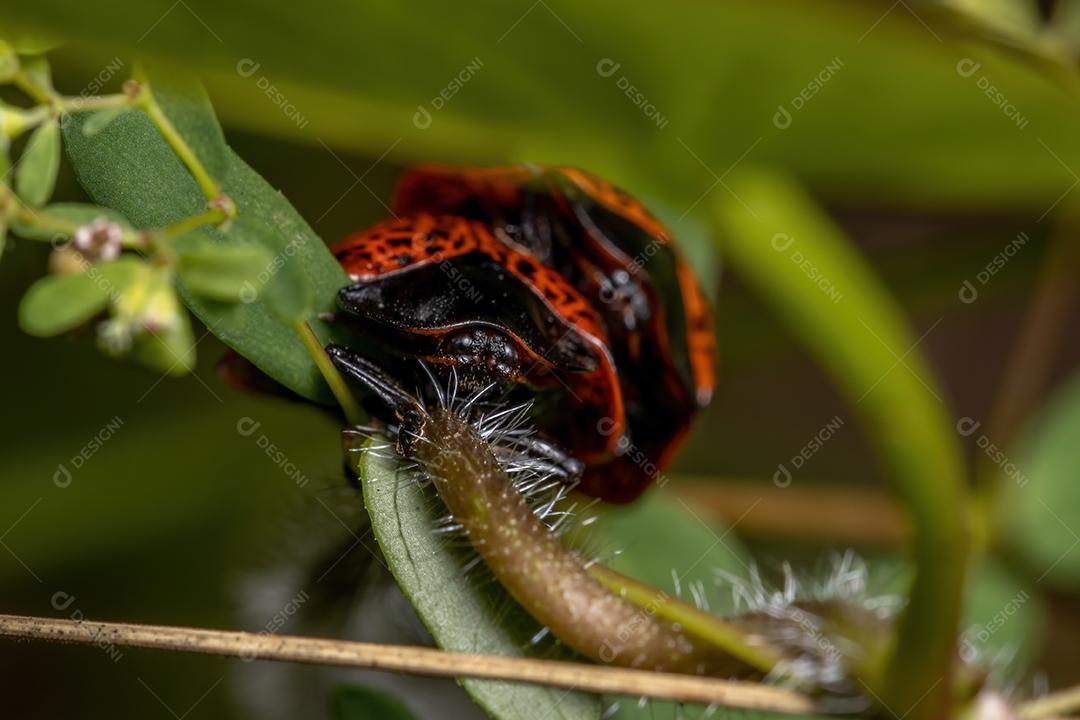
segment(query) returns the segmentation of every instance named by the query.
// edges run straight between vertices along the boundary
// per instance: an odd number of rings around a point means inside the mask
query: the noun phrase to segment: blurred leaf
[[[272,259],[265,246],[245,241],[216,242],[202,231],[194,231],[176,239],[174,246],[179,258],[178,274],[186,289],[195,295],[224,302],[235,302],[246,299],[245,288],[254,288],[259,281],[259,275],[266,270]]]
[[[122,214],[112,209],[88,204],[74,203],[54,203],[43,208],[44,213],[57,218],[82,225],[91,223],[99,218],[103,218],[117,225],[124,230],[131,229],[131,226]],[[52,230],[38,226],[15,222],[11,225],[13,232],[26,239],[50,242],[58,237],[58,233]]]
[[[122,292],[136,276],[142,264],[139,260],[129,257],[123,257],[115,261],[89,266],[85,272],[71,275],[54,275],[43,278],[34,283],[23,298],[19,307],[19,323],[24,332],[40,337],[54,336],[84,323],[105,309],[109,302]]]
[[[173,123],[237,206],[240,214],[223,237],[261,244],[273,258],[268,279],[273,281],[282,265],[301,269],[300,273],[287,277],[302,283],[305,293],[314,299],[310,306],[304,303],[292,307],[310,308],[311,313],[332,310],[337,290],[349,281],[323,243],[285,199],[228,149],[204,93],[194,82],[154,77],[154,94]],[[76,115],[64,128],[70,157],[81,183],[98,203],[121,210],[138,227],[160,227],[205,211],[206,202],[198,186],[143,113],[125,113],[93,137],[86,137],[80,128],[85,119]],[[198,297],[183,289],[184,301],[214,334],[277,381],[307,398],[328,402],[332,399],[317,369],[292,327],[261,302],[224,304]],[[321,338],[331,335],[330,329],[316,317],[308,318]],[[220,231],[207,228],[209,236],[222,237]]]
[[[413,720],[414,716],[403,703],[388,693],[372,688],[355,685],[341,686],[335,691],[332,701],[333,712],[335,720]]]
[[[82,125],[82,131],[84,135],[91,136],[95,135],[106,127],[123,114],[133,111],[130,107],[118,107],[104,109],[92,112]]]
[[[1009,680],[1017,680],[1033,669],[1032,664],[1037,661],[1047,618],[1047,609],[1036,587],[1028,581],[1019,579],[1007,567],[993,560],[984,560],[978,564],[972,575],[964,621],[965,625],[960,637],[960,652],[963,659],[979,658],[996,662],[998,671],[1005,669]],[[1008,668],[999,667],[1004,661],[1008,661]]]
[[[610,568],[654,587],[675,593],[674,582],[677,577],[679,595],[684,599],[692,598],[689,587],[697,584],[705,591],[712,612],[726,616],[734,610],[729,593],[716,594],[716,570],[740,577],[748,577],[750,557],[736,536],[720,525],[705,523],[703,516],[680,499],[658,488],[638,501],[626,506],[604,508],[593,528],[589,532],[589,544],[600,543],[603,548],[599,555],[612,558],[604,563]],[[663,542],[656,542],[657,533],[662,533]]]
[[[15,188],[20,197],[29,205],[40,206],[46,203],[53,193],[59,168],[60,158],[60,129],[58,123],[51,120],[38,126],[31,135],[18,163],[15,181]]]
[[[0,83],[9,83],[19,70],[19,61],[15,49],[6,41],[0,40]]]
[[[50,91],[53,87],[51,68],[48,59],[42,54],[36,53],[29,55],[23,55],[20,60],[21,67],[28,78],[36,85]]]
[[[133,359],[142,364],[168,374],[178,376],[186,374],[194,369],[196,361],[195,341],[189,316],[183,309],[173,287],[167,286],[160,290],[157,303],[162,306],[159,311],[171,316],[172,321],[162,328],[149,327],[135,337],[131,355]]]
[[[466,16],[447,4],[432,2],[393,11],[371,0],[347,4],[318,0],[301,5],[276,0],[254,25],[248,9],[207,0],[188,0],[188,12],[170,12],[171,0],[74,7],[65,0],[5,4],[2,13],[11,27],[56,31],[81,46],[80,70],[103,59],[90,53],[88,37],[105,57],[139,52],[199,72],[209,84],[222,117],[236,127],[295,138],[323,152],[317,141],[377,157],[393,145],[394,158],[498,163],[524,159],[580,165],[618,181],[626,177],[619,166],[633,165],[634,177],[650,182],[627,189],[662,194],[680,214],[708,190],[722,173],[743,157],[780,166],[846,204],[951,208],[962,205],[1041,214],[1073,182],[1068,167],[1080,168],[1080,139],[1074,131],[1075,101],[1040,68],[954,38],[948,20],[917,9],[836,0],[803,7],[779,0],[750,3],[653,3],[629,11],[620,2],[481,2]],[[1022,129],[977,84],[983,75],[1027,121]],[[483,63],[446,103],[432,101],[477,57]],[[771,119],[805,90],[809,96],[788,128],[776,128]],[[966,78],[957,73],[957,61],[974,55],[982,65],[978,76]],[[827,83],[812,84],[837,57],[844,64]],[[306,52],[294,42],[298,27],[319,53]],[[596,70],[604,59],[620,65],[609,77]],[[412,122],[423,107],[431,117],[430,125]],[[381,68],[378,83],[357,68]],[[365,43],[354,42],[356,27],[365,27]]]
[[[4,27],[4,37],[18,53],[25,55],[38,55],[49,51],[61,45],[63,41],[56,36],[13,29]]]
[[[1002,452],[1000,463],[1014,463],[1019,472],[1012,475],[1016,480],[1002,479],[1007,494],[1001,505],[1007,537],[1024,558],[1037,581],[1068,589],[1080,588],[1080,485],[1077,481],[1077,469],[1080,464],[1080,376],[1075,375],[1055,396],[1033,424],[1023,439],[1014,460]]]
[[[433,531],[441,509],[432,488],[422,488],[399,471],[397,461],[364,454],[356,467],[375,536],[388,566],[438,645],[446,650],[519,657],[530,647],[530,638],[540,630],[539,626],[491,577],[482,577],[483,566],[466,576],[464,566],[467,561],[458,548],[452,547],[444,536]],[[601,707],[596,697],[559,689],[465,678],[459,682],[482,708],[498,720],[532,719],[543,708],[553,719],[599,718]],[[565,652],[549,647],[543,656],[565,656]]]

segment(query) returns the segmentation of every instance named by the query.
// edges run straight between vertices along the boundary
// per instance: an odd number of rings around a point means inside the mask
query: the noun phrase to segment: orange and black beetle
[[[403,175],[393,201],[394,217],[346,238],[332,249],[354,283],[339,291],[339,307],[395,353],[454,368],[465,384],[476,389],[492,382],[538,394],[536,424],[584,465],[580,490],[611,502],[627,502],[639,496],[668,464],[697,410],[709,401],[715,384],[716,346],[710,311],[693,274],[676,249],[670,232],[637,201],[600,178],[573,168],[527,166],[489,169],[422,166]]]

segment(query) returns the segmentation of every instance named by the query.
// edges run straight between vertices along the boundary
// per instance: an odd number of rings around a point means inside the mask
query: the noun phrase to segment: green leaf
[[[182,310],[179,299],[173,295],[176,313],[174,321],[163,329],[149,329],[141,333],[135,338],[131,356],[136,361],[151,368],[175,376],[181,376],[193,371],[196,362],[195,341],[188,314]]]
[[[92,112],[82,125],[82,131],[84,135],[91,136],[95,135],[106,127],[123,114],[132,111],[132,108],[126,107],[116,107],[114,108],[108,108]]]
[[[599,540],[608,554],[618,552],[607,565],[612,569],[657,588],[674,593],[676,578],[680,595],[688,600],[690,586],[699,585],[706,591],[711,611],[721,615],[728,615],[734,610],[728,592],[715,593],[715,571],[719,570],[740,577],[748,577],[749,555],[738,539],[724,527],[705,521],[703,512],[669,493],[660,489],[652,491],[640,500],[630,505],[603,509],[590,533],[590,543]],[[662,533],[663,542],[655,542],[658,533]]]
[[[441,512],[432,487],[423,488],[403,476],[394,460],[365,453],[356,468],[363,488],[365,504],[372,521],[373,531],[389,568],[439,646],[447,650],[507,656],[523,656],[531,637],[541,628],[490,576],[485,576],[482,565],[467,576],[463,568],[468,559],[433,528]],[[532,719],[542,708],[552,720],[600,717],[600,701],[595,697],[553,688],[481,680],[465,679],[460,683],[483,709],[499,720]],[[566,655],[552,647],[536,649],[546,657]]]
[[[1002,479],[1004,499],[1000,504],[1007,537],[1023,558],[1034,577],[1040,582],[1074,590],[1080,587],[1080,485],[1077,481],[1077,469],[1080,463],[1080,375],[1075,375],[1056,394],[1032,425],[1015,452],[1005,451],[986,442],[982,451],[993,454],[1006,477]]]
[[[174,247],[179,258],[178,271],[180,278],[189,293],[206,298],[223,302],[235,302],[248,299],[246,291],[259,283],[260,274],[268,271],[272,258],[265,246],[245,241],[217,242],[203,232],[194,231],[176,240]]]
[[[332,707],[335,720],[414,720],[414,716],[404,704],[390,694],[375,689],[357,685],[341,686],[336,690],[332,699]]]
[[[333,335],[331,329],[313,313],[332,310],[337,290],[349,280],[318,237],[285,198],[228,149],[204,92],[195,82],[153,76],[154,93],[166,113],[210,173],[236,203],[240,215],[224,236],[262,245],[274,259],[270,264],[302,269],[301,276],[275,273],[273,287],[281,276],[303,286],[297,297],[312,297],[307,318],[321,338]],[[83,116],[75,116],[64,127],[68,152],[81,184],[98,203],[122,211],[138,228],[161,227],[205,211],[206,201],[194,180],[143,113],[125,113],[91,138],[82,133]],[[214,334],[281,384],[310,399],[331,403],[332,397],[316,367],[291,325],[260,301],[228,304],[203,298],[182,288],[183,301]],[[212,237],[223,237],[219,231],[207,228],[205,232]]]
[[[787,322],[859,414],[913,523],[915,576],[898,632],[896,653],[891,662],[885,702],[912,705],[937,681],[954,654],[953,641],[959,628],[967,554],[967,497],[961,452],[937,382],[918,349],[922,339],[913,335],[895,302],[847,240],[796,184],[779,173],[747,169],[731,176],[725,193],[719,198],[716,217],[724,231],[725,247],[730,264]]]
[[[98,219],[103,218],[117,225],[123,230],[131,230],[131,225],[122,214],[112,209],[89,204],[75,203],[54,203],[43,208],[43,214],[59,219],[82,225],[91,223]],[[11,229],[21,237],[32,240],[51,242],[57,238],[58,234],[53,230],[30,224],[14,222]]]
[[[31,135],[18,163],[15,184],[15,189],[23,200],[30,205],[39,206],[45,204],[53,193],[59,168],[60,158],[60,129],[58,123],[49,121],[40,125]]]
[[[29,55],[24,55],[21,59],[21,65],[24,72],[35,85],[48,90],[52,90],[53,86],[51,68],[47,58],[42,54],[33,54]]]
[[[1032,669],[1032,665],[1037,661],[1047,618],[1047,609],[1038,589],[1030,581],[1017,577],[1016,573],[996,560],[984,559],[974,569],[971,578],[963,629],[959,645],[961,657],[967,660],[978,658],[983,660],[1008,659],[1009,663],[1004,669],[1010,679],[1017,680]]]
[[[566,161],[624,181],[616,166],[627,161],[682,213],[746,152],[750,160],[768,159],[842,202],[924,208],[988,209],[1025,216],[1041,214],[1073,181],[1068,168],[1080,167],[1080,140],[1073,125],[1074,100],[1066,83],[1052,83],[1046,68],[1005,53],[982,53],[932,7],[887,15],[878,3],[829,2],[819,6],[779,3],[650,3],[629,13],[615,0],[585,4],[554,0],[538,5],[486,0],[466,16],[433,0],[390,12],[380,3],[270,0],[256,24],[248,8],[207,0],[187,0],[188,12],[170,11],[170,0],[74,6],[67,0],[5,3],[1,12],[10,25],[60,33],[78,47],[111,55],[148,55],[199,68],[206,76],[223,118],[238,128],[364,152],[374,159],[401,138],[393,153],[408,160],[455,159],[477,163],[506,163],[526,147],[533,161]],[[1008,116],[979,88],[982,77],[1023,117]],[[780,105],[801,107],[783,130],[772,123]],[[468,77],[446,103],[437,94],[461,73]],[[966,58],[982,63],[977,75],[962,77],[956,64]],[[386,82],[372,83],[357,67],[383,69]],[[299,27],[318,53],[306,52],[293,41]],[[412,124],[421,104],[433,120],[425,128]],[[783,37],[783,53],[761,38]],[[355,27],[366,28],[365,43],[355,43]],[[476,58],[484,63],[475,72],[464,69]],[[739,68],[754,68],[750,83]]]
[[[15,49],[6,41],[0,40],[0,83],[9,83],[17,73],[19,68],[19,61]]]
[[[39,280],[30,287],[19,306],[19,322],[22,329],[29,334],[41,337],[54,336],[82,324],[105,309],[109,302],[118,297],[136,276],[142,263],[134,258],[125,257],[112,262],[89,266],[84,272],[78,274],[48,276]]]

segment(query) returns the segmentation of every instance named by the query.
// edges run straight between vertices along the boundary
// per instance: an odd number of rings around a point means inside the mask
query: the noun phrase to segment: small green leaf
[[[14,78],[18,71],[19,67],[19,61],[15,49],[6,41],[0,40],[0,83],[8,83]]]
[[[1000,504],[1006,529],[1004,535],[1019,552],[1033,575],[1039,582],[1070,589],[1080,588],[1080,485],[1077,481],[1077,469],[1080,465],[1080,376],[1076,375],[1059,390],[1028,431],[1015,452],[996,448],[990,439],[980,445],[987,454],[993,452],[1003,474],[1004,500]]]
[[[404,704],[392,695],[375,689],[357,685],[339,686],[332,699],[332,709],[335,720],[414,720],[414,716]]]
[[[336,291],[349,282],[347,276],[322,242],[286,199],[229,149],[203,90],[192,80],[152,76],[155,96],[167,115],[210,173],[236,203],[239,213],[227,232],[206,228],[208,235],[230,237],[262,244],[275,259],[283,258],[290,271],[274,272],[267,288],[253,287],[242,299],[253,299],[260,288],[274,293],[280,315],[292,316],[310,306],[309,321],[322,339],[339,333],[313,314],[334,309]],[[64,123],[66,148],[80,182],[97,203],[121,210],[139,228],[162,227],[205,211],[207,201],[188,171],[143,113],[126,113],[90,138],[82,133],[85,112]],[[192,293],[182,286],[181,294],[188,307],[220,339],[279,382],[303,396],[322,402],[333,402],[332,395],[294,328],[262,301],[223,304]],[[248,222],[253,218],[262,221],[261,230]],[[304,288],[305,292],[288,290],[293,283]]]
[[[177,239],[174,247],[179,258],[178,270],[179,276],[187,290],[196,295],[224,302],[249,301],[249,288],[258,288],[261,274],[267,273],[273,258],[264,246],[248,242],[216,242],[203,232],[195,231]]]
[[[404,480],[395,461],[366,453],[355,468],[361,480],[366,508],[371,518],[373,531],[391,572],[440,647],[448,650],[519,657],[529,649],[546,657],[567,655],[554,647],[530,646],[530,638],[541,628],[481,567],[466,576],[462,553],[432,529],[441,512],[433,488]],[[466,679],[459,681],[479,705],[497,720],[532,719],[542,711],[552,720],[598,718],[602,708],[597,697],[553,688],[480,680]]]
[[[54,203],[45,207],[38,215],[49,216],[81,225],[89,224],[102,217],[118,225],[123,231],[131,230],[131,225],[122,214],[112,209],[89,204],[75,203]],[[32,224],[12,222],[12,231],[25,239],[50,242],[57,238],[57,233],[53,230]]]
[[[137,259],[124,257],[112,262],[89,266],[80,274],[50,276],[40,279],[30,287],[19,306],[19,325],[26,333],[40,337],[54,336],[80,325],[99,313],[123,292],[136,276],[141,264]]]
[[[51,70],[48,60],[43,54],[33,54],[31,55],[24,55],[21,59],[21,65],[24,72],[34,85],[50,91],[53,89]]]
[[[40,206],[46,203],[53,193],[59,168],[60,158],[60,129],[58,123],[50,121],[39,126],[31,135],[18,164],[15,186],[18,193],[25,202],[34,206]]]
[[[172,293],[172,304],[175,310],[175,319],[166,327],[159,329],[147,329],[135,338],[131,355],[134,360],[151,368],[176,376],[187,374],[194,369],[196,360],[195,341],[191,326],[189,315],[184,311],[177,296]]]
[[[108,108],[92,112],[82,125],[81,128],[84,135],[89,136],[93,136],[100,132],[120,116],[132,110],[132,108],[126,107],[116,107],[114,108]]]

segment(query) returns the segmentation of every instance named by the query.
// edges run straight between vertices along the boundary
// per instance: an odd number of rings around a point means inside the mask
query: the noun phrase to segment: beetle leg
[[[524,437],[503,441],[519,449],[528,456],[530,466],[545,474],[549,474],[560,479],[565,485],[576,485],[584,471],[584,463],[571,455],[558,443],[549,437],[541,433],[532,433]]]

